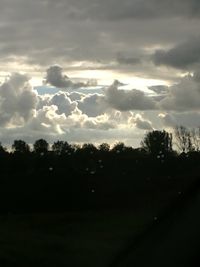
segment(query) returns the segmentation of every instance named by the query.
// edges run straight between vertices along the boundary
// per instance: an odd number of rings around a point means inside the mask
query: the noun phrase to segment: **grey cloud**
[[[168,93],[169,91],[169,87],[164,85],[158,85],[154,86],[151,86],[147,88],[151,90],[154,92],[159,95],[163,95],[164,93],[164,95]]]
[[[80,82],[74,83],[76,82],[72,82],[68,76],[64,74],[63,69],[63,68],[58,65],[54,65],[52,66],[51,66],[47,69],[46,76],[44,80],[44,83],[49,84],[56,87],[64,90],[65,89],[77,89],[83,87],[97,86],[97,82],[95,79],[91,79],[86,82],[87,83]]]
[[[104,95],[98,94],[88,94],[90,95],[86,95],[82,100],[78,101],[78,108],[85,114],[91,117],[95,117],[102,114],[106,112],[108,108],[109,107],[105,101],[105,99]]]
[[[196,63],[200,63],[200,38],[194,37],[192,38],[186,42],[179,44],[168,50],[157,50],[153,56],[153,59],[156,65],[164,65],[182,69],[186,69]]]
[[[133,57],[130,55],[131,56],[126,55],[126,56],[120,53],[117,55],[117,62],[120,64],[131,65],[135,65],[140,63],[142,61],[137,57]]]
[[[156,109],[156,103],[152,98],[145,95],[144,92],[135,89],[131,90],[123,90],[118,88],[118,81],[115,81],[110,87],[105,90],[105,101],[107,102],[109,106],[113,108],[121,111],[136,110],[149,110]]]
[[[47,74],[45,78],[45,83],[52,85],[59,88],[71,88],[73,87],[73,83],[72,82],[67,76],[63,74],[63,71],[61,67],[57,65],[56,65],[49,67],[47,70]]]
[[[84,0],[86,1],[77,1],[73,3],[72,1],[67,1],[67,3],[60,1],[56,4],[52,4],[52,1],[48,1],[50,7],[50,2],[54,8],[56,7],[61,10],[62,8],[67,7],[69,8],[65,13],[73,19],[85,19],[83,18],[104,19],[115,20],[131,18],[142,19],[167,16],[169,17],[178,16],[194,16],[199,17],[200,9],[200,3],[196,0],[175,0],[177,1],[169,0],[164,1],[154,0],[126,0],[122,2],[118,0],[104,0],[100,1],[96,0],[92,1]]]
[[[145,130],[153,130],[152,123],[148,120],[143,119],[142,116],[136,116],[135,121],[136,126],[140,129]]]
[[[68,95],[71,100],[74,101],[78,101],[85,97],[86,95],[82,93],[78,92],[74,91],[76,92],[73,92]]]
[[[145,130],[151,130],[153,129],[152,122],[150,120],[146,119],[140,114],[133,114],[129,117],[128,122],[128,123],[131,127],[133,125],[137,127],[138,129]]]
[[[0,32],[2,39],[0,46],[0,54],[2,61],[9,60],[16,60],[17,56],[19,61],[31,64],[46,66],[51,64],[67,62],[66,66],[74,61],[91,60],[91,61],[106,60],[110,62],[115,56],[122,49],[131,53],[140,47],[169,42],[176,42],[180,36],[184,37],[198,30],[198,22],[195,27],[191,21],[188,29],[188,21],[177,21],[171,26],[171,20],[163,21],[163,17],[167,19],[172,16],[180,16],[184,19],[192,14],[197,14],[199,9],[199,2],[192,0],[178,0],[174,1],[170,0],[163,1],[153,0],[128,0],[124,1],[114,0],[86,0],[50,1],[39,0],[35,1],[29,0],[8,0],[0,2],[0,21],[1,23]],[[134,62],[135,56],[131,60],[126,58],[120,60],[128,62]],[[137,19],[134,24],[131,19]],[[154,18],[151,22],[148,19]],[[155,19],[160,19],[154,23]],[[180,25],[183,25],[180,30]]]
[[[192,128],[196,128],[200,126],[200,112],[195,112],[191,111],[189,112],[171,112],[163,114],[160,114],[159,116],[163,122],[165,127],[169,127],[173,128],[177,126],[182,125],[186,127]]]
[[[165,110],[175,110],[184,111],[195,110],[199,110],[200,104],[200,83],[199,83],[191,76],[189,75],[181,79],[181,81],[177,84],[170,87],[169,86],[169,91],[168,95],[159,102],[159,108]]]
[[[22,74],[15,73],[6,81],[0,86],[0,123],[4,125],[10,123],[23,123],[30,119],[34,114],[37,103],[37,96],[32,88],[28,82],[29,78],[25,75],[20,75]]]
[[[85,128],[92,129],[107,130],[117,128],[116,122],[112,120],[108,120],[110,119],[104,115],[100,116],[99,116],[95,118],[89,118],[85,121],[83,125]]]

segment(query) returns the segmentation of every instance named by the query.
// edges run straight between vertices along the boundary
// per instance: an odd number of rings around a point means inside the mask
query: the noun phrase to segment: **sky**
[[[176,125],[183,125],[191,128],[200,126],[200,36],[199,32],[200,22],[200,2],[195,0],[65,0],[0,0],[0,141],[6,145],[17,139],[22,139],[29,143],[33,143],[37,139],[44,138],[51,143],[58,140],[63,140],[73,143],[90,143],[99,144],[105,142],[112,144],[123,142],[127,145],[138,147],[145,133],[152,130],[163,130],[172,131]]]

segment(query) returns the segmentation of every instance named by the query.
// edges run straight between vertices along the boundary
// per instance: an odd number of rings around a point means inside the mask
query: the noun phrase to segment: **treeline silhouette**
[[[81,146],[62,141],[57,141],[50,147],[46,140],[42,139],[35,141],[32,150],[27,143],[22,140],[15,140],[10,152],[0,144],[0,212],[27,212],[80,210],[113,208],[156,209],[166,206],[172,199],[180,198],[198,179],[200,171],[200,153],[198,145],[198,131],[192,136],[190,130],[181,126],[176,128],[174,137],[169,133],[165,131],[153,131],[147,133],[141,143],[141,148],[135,148],[127,146],[120,142],[116,143],[112,148],[105,142],[97,147],[90,143],[84,144]],[[173,138],[175,138],[177,143],[177,147],[181,148],[179,153],[173,149]]]

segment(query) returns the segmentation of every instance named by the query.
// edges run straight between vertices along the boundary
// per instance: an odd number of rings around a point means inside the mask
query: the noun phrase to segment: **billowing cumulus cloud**
[[[58,107],[57,113],[60,114],[64,113],[67,116],[71,114],[77,107],[77,102],[71,100],[66,93],[62,92],[54,95],[49,102],[50,105],[54,105]]]

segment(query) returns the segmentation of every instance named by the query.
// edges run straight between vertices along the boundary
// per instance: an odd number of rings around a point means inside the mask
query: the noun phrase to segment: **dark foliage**
[[[164,206],[190,187],[199,178],[200,168],[199,162],[200,158],[200,153],[197,151],[193,151],[179,155],[172,150],[172,136],[165,132],[154,131],[147,134],[144,139],[142,148],[135,149],[131,147],[126,146],[122,143],[117,143],[111,150],[108,144],[102,144],[98,148],[89,143],[81,146],[74,145],[61,141],[54,142],[50,151],[49,144],[43,139],[35,141],[32,152],[24,141],[20,140],[13,141],[13,152],[8,152],[0,144],[0,164],[1,168],[0,189],[0,212],[9,212],[55,211],[72,210],[116,208],[120,207],[137,209],[141,207],[148,207],[153,209],[159,205]]]

